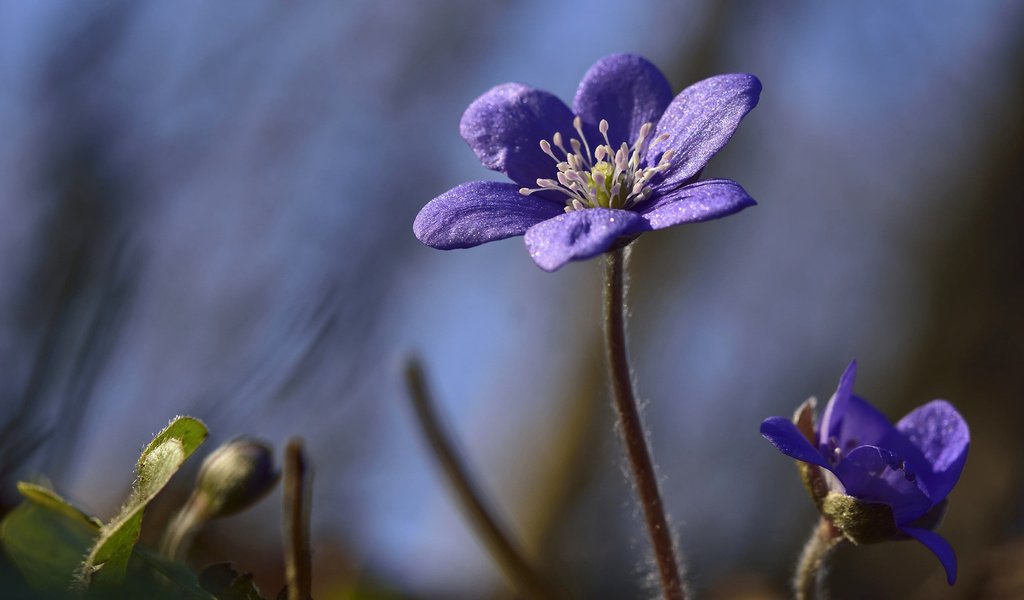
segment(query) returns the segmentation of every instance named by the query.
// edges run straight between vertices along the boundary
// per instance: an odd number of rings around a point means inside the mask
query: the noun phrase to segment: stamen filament
[[[574,128],[579,135],[586,150],[586,156],[585,156],[588,166],[593,166],[591,158],[592,156],[590,149],[582,129],[582,122],[580,117],[576,116],[573,122]]]

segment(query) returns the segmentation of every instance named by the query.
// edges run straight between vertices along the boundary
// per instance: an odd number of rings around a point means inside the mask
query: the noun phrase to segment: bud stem
[[[160,547],[161,554],[174,561],[184,561],[188,554],[196,534],[210,519],[209,505],[204,496],[198,492],[194,492],[186,504],[175,516],[167,526]]]
[[[663,504],[654,467],[633,386],[627,353],[624,315],[625,293],[624,271],[625,251],[620,248],[605,254],[606,279],[604,293],[604,321],[606,354],[613,397],[620,431],[651,542],[665,600],[683,600],[685,596],[684,584],[673,538]]]
[[[838,530],[827,520],[822,517],[815,528],[802,551],[794,580],[794,595],[797,600],[822,600],[826,597],[824,583],[828,568],[828,562],[834,551],[844,539]]]

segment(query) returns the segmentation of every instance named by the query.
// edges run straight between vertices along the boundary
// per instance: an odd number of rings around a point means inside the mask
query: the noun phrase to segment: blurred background
[[[14,481],[45,477],[62,493],[108,519],[127,493],[138,450],[176,413],[202,417],[213,434],[203,453],[243,432],[281,445],[290,436],[303,435],[315,470],[313,508],[316,598],[333,598],[358,581],[402,598],[514,598],[514,593],[460,514],[412,416],[400,374],[403,356],[421,355],[447,423],[493,502],[532,556],[582,598],[650,598],[645,538],[621,469],[599,346],[600,262],[574,263],[553,275],[536,268],[518,239],[447,253],[420,246],[410,230],[416,212],[431,198],[463,181],[491,178],[458,135],[458,121],[467,104],[493,85],[514,80],[552,91],[568,101],[590,64],[612,52],[640,52],[662,68],[675,90],[719,72],[751,72],[765,84],[760,103],[705,173],[738,180],[760,204],[728,219],[645,235],[633,248],[632,355],[667,499],[696,590],[708,598],[783,598],[796,554],[817,519],[792,465],[757,434],[763,417],[790,414],[809,395],[826,401],[849,359],[861,363],[857,391],[895,419],[930,398],[947,398],[965,415],[973,434],[969,460],[941,530],[961,558],[960,582],[948,589],[939,562],[919,544],[897,543],[839,551],[829,583],[835,598],[1024,598],[1024,406],[1018,382],[1024,363],[1024,27],[1024,4],[1007,0],[832,3],[704,1],[397,0],[293,3],[48,1],[0,3],[0,502],[6,511],[18,501]],[[200,537],[193,565],[231,560],[273,595],[282,584],[277,492],[252,511],[214,525]],[[164,498],[170,508],[184,497],[198,462]],[[156,540],[169,508],[149,518],[145,539]]]

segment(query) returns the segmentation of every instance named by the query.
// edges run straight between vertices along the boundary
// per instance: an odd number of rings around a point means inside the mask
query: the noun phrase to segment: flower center
[[[825,454],[830,464],[834,466],[843,460],[848,453],[860,445],[855,438],[848,439],[844,446],[840,446],[837,436],[830,436],[826,447]]]
[[[649,184],[655,175],[667,169],[674,151],[666,151],[655,166],[644,166],[644,157],[651,142],[663,141],[669,137],[665,133],[652,140],[649,137],[654,126],[649,122],[641,126],[637,139],[631,147],[624,142],[617,150],[612,147],[607,134],[610,125],[602,118],[598,127],[605,143],[591,148],[582,130],[581,118],[577,116],[572,123],[580,139],[571,138],[567,150],[560,133],[555,133],[551,141],[540,140],[541,150],[554,160],[558,171],[556,179],[537,179],[537,188],[520,188],[520,193],[525,195],[548,190],[559,192],[567,196],[565,212],[600,207],[605,208],[628,209],[650,198],[653,192]],[[555,148],[563,157],[556,155]]]

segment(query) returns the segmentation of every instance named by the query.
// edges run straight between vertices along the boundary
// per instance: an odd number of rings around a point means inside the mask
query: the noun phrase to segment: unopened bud
[[[267,443],[249,438],[240,437],[223,444],[207,457],[200,468],[196,483],[196,495],[201,497],[209,518],[214,518],[240,512],[258,501],[274,487],[280,474],[274,463],[273,451]]]
[[[209,455],[201,465],[193,492],[188,501],[178,512],[168,525],[161,543],[161,553],[172,560],[183,560],[187,554],[197,532],[210,520],[242,511],[255,503],[271,490],[279,478],[279,473],[274,463],[273,450],[268,444],[251,438],[239,437],[225,443]]]

